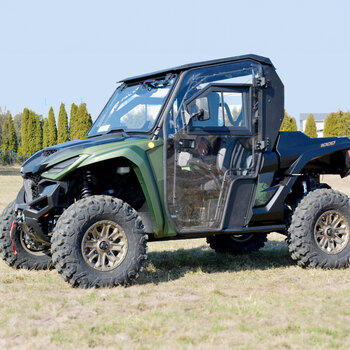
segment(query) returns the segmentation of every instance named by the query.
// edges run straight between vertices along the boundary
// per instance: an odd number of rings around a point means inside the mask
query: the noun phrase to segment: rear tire
[[[52,240],[52,253],[54,265],[65,281],[76,287],[86,288],[97,287],[111,287],[119,285],[129,285],[138,275],[146,259],[147,239],[142,222],[136,211],[123,201],[109,196],[98,195],[79,200],[68,208],[59,219],[53,233]]]
[[[292,221],[289,231],[290,237],[289,250],[293,259],[296,260],[299,266],[306,267],[337,268],[348,267],[350,259],[350,200],[346,195],[337,191],[330,189],[318,189],[304,196],[293,214]]]
[[[232,235],[224,235],[212,236],[207,238],[207,242],[213,250],[214,249],[217,253],[228,253],[233,255],[240,254],[244,254],[259,250],[259,249],[264,247],[265,243],[267,240],[267,233],[263,233],[259,234],[254,234]]]
[[[50,269],[52,266],[50,247],[39,247],[39,244],[29,239],[18,225],[15,227],[12,234],[12,238],[14,246],[18,254],[14,254],[10,233],[13,221],[16,219],[16,214],[14,209],[15,205],[15,202],[11,202],[4,210],[1,217],[0,230],[0,257],[10,266],[17,269],[42,270]]]

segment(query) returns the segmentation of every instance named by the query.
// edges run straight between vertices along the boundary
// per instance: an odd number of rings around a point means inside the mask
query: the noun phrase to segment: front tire
[[[265,243],[267,240],[267,233],[262,233],[260,234],[253,234],[231,235],[224,235],[212,236],[207,238],[207,242],[213,250],[214,249],[218,253],[226,253],[234,255],[239,254],[243,254],[250,253],[264,247]]]
[[[52,265],[50,249],[48,246],[42,246],[38,243],[30,239],[22,230],[19,226],[15,226],[12,235],[13,244],[10,237],[10,232],[13,222],[16,218],[15,207],[15,202],[11,202],[4,210],[1,217],[0,230],[0,257],[10,266],[17,269],[21,268],[31,270],[43,270],[50,269]],[[16,250],[17,254],[14,253],[13,249],[13,245]]]
[[[68,208],[59,219],[53,233],[52,240],[52,253],[54,265],[65,281],[76,287],[86,288],[95,287],[111,287],[119,285],[129,285],[138,275],[146,259],[147,237],[144,231],[142,222],[136,211],[123,201],[107,196],[98,195],[79,200]]]
[[[309,193],[303,198],[293,214],[291,225],[289,229],[290,239],[289,250],[293,259],[297,261],[298,265],[305,267],[338,268],[349,266],[350,258],[350,200],[345,194],[329,189],[319,189]]]

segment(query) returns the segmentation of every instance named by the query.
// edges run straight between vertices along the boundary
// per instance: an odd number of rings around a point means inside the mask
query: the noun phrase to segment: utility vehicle
[[[137,277],[146,259],[146,241],[207,237],[210,247],[219,252],[237,254],[262,248],[269,232],[278,232],[286,235],[292,257],[303,267],[348,267],[350,256],[350,202],[347,196],[320,182],[320,174],[337,174],[344,177],[350,174],[350,138],[344,137],[311,139],[300,132],[279,132],[284,113],[284,87],[269,59],[254,54],[191,64],[125,79],[120,84],[100,114],[84,140],[68,142],[39,151],[23,164],[21,171],[24,183],[15,200],[4,211],[1,222],[0,245],[1,255],[8,264],[16,268],[45,269],[54,266],[66,281],[77,287],[96,287],[126,285]]]

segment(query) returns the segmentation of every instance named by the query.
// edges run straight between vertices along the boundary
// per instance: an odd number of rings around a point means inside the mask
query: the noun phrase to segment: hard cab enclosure
[[[174,237],[204,236],[221,233],[235,233],[285,231],[291,190],[303,191],[303,186],[315,187],[320,173],[335,173],[344,176],[348,174],[350,140],[346,138],[311,139],[300,133],[278,133],[284,114],[284,88],[270,59],[254,55],[237,57],[191,64],[123,80],[92,127],[86,140],[75,141],[51,147],[37,153],[22,166],[24,186],[17,198],[17,210],[24,214],[22,224],[28,226],[33,238],[48,243],[55,222],[65,209],[77,200],[93,194],[110,195],[124,200],[137,210],[151,239],[158,239]]]
[[[3,212],[0,229],[0,255],[9,265],[17,268],[42,269],[54,266],[67,282],[80,287],[95,287],[127,285],[137,277],[146,259],[147,240],[205,237],[215,252],[235,254],[251,252],[263,247],[269,232],[277,231],[286,235],[292,257],[303,267],[347,267],[350,262],[350,199],[320,182],[320,174],[348,175],[350,167],[350,141],[347,137],[312,139],[299,132],[279,132],[284,113],[284,88],[270,60],[256,55],[247,55],[232,58],[196,63],[123,80],[110,99],[84,140],[70,142],[44,149],[31,157],[22,167],[24,184],[17,197]]]

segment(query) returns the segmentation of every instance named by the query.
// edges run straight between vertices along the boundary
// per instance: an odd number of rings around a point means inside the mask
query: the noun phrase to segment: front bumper
[[[51,211],[59,206],[59,195],[67,193],[67,188],[66,183],[60,182],[55,182],[43,180],[37,184],[38,189],[34,199],[31,190],[34,187],[26,185],[22,187],[17,196],[15,210],[22,217],[19,225],[23,226],[24,231],[30,234],[31,238],[42,243],[50,243],[50,236],[43,229],[41,220]],[[27,182],[27,179],[23,180]]]

